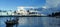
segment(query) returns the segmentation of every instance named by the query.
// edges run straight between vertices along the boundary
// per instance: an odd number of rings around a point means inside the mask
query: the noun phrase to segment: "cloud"
[[[57,5],[60,4],[60,0],[46,0],[46,2],[45,6],[49,8],[55,7],[59,6]]]

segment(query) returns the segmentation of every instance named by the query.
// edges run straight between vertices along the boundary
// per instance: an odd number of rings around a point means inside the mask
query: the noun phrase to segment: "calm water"
[[[10,20],[10,18],[14,19],[15,18],[19,18],[19,22],[18,20],[19,24],[18,23],[17,27],[60,27],[60,18],[53,17],[0,17],[0,27],[6,27],[5,21],[8,20],[6,19]],[[13,27],[16,27],[16,25],[13,25]]]

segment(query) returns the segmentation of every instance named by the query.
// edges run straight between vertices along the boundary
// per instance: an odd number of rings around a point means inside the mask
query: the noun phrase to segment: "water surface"
[[[15,18],[19,18],[19,22],[18,20],[19,24],[18,23],[17,27],[60,27],[60,26],[56,24],[60,24],[60,18],[52,17],[0,17],[0,27],[6,27],[6,23],[5,25],[6,20],[10,20],[10,18],[14,19]],[[16,25],[13,25],[13,27],[16,27]]]

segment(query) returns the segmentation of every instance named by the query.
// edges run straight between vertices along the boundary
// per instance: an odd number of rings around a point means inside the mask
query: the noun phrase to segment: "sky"
[[[58,7],[59,4],[60,6],[60,0],[46,0],[45,6],[49,8]]]
[[[53,12],[60,12],[60,0],[46,0],[45,6],[42,6],[47,9],[43,9],[41,13],[51,14]]]
[[[22,6],[29,6],[27,7],[31,6],[36,7],[41,7],[45,5],[46,1],[47,0],[0,0],[0,10],[17,10],[17,7]]]

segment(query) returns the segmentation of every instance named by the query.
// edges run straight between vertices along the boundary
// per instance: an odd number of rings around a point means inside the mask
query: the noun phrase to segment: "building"
[[[0,14],[0,16],[5,16],[10,15],[14,15],[14,12],[10,11],[1,11]]]
[[[40,16],[42,15],[38,13],[40,12],[34,9],[30,9],[29,11],[29,15],[33,15]]]
[[[28,11],[23,8],[25,7],[18,7],[18,10],[15,12],[19,15],[28,15],[30,13],[26,12]]]
[[[4,16],[2,15],[6,16],[7,14],[7,12],[5,11],[1,11],[0,14],[0,16]]]
[[[9,12],[8,10],[7,15],[15,15],[14,12],[10,11]]]

